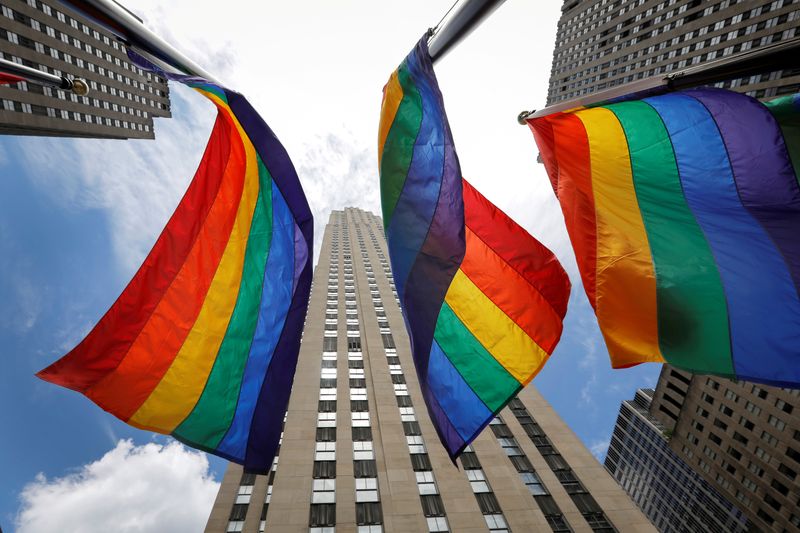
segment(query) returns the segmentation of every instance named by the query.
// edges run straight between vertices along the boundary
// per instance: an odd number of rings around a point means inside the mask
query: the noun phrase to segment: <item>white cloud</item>
[[[318,258],[324,230],[332,210],[340,210],[346,207],[357,207],[380,214],[380,198],[377,177],[377,157],[375,152],[357,141],[351,132],[343,130],[338,132],[319,135],[309,142],[294,160],[298,175],[302,177],[304,190],[314,215],[315,229],[314,258]]]
[[[589,448],[591,452],[597,459],[597,460],[602,462],[609,446],[610,442],[609,438],[602,439],[596,440],[591,443]]]
[[[219,486],[209,473],[208,460],[203,453],[191,451],[176,441],[166,445],[152,443],[135,447],[130,440],[120,440],[115,447],[100,459],[84,466],[78,472],[59,478],[49,479],[40,473],[33,482],[24,487],[21,494],[22,503],[16,525],[18,533],[49,533],[54,531],[139,533],[161,531],[194,533],[203,529]]]

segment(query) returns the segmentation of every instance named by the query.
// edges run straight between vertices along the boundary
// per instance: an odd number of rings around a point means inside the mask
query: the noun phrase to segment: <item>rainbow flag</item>
[[[784,386],[800,385],[800,216],[798,96],[766,104],[736,92],[703,88],[554,114],[529,121],[556,194],[560,202],[588,298],[593,305],[614,366],[620,368],[646,362],[666,362],[686,370]]]
[[[560,339],[570,288],[568,278],[553,254],[463,180],[425,36],[394,73],[385,87],[379,133],[379,158],[383,215],[394,278],[411,341],[412,353],[427,408],[441,440],[453,460],[457,457],[514,395],[536,375]]]
[[[205,153],[188,190],[146,259],[123,293],[84,340],[69,353],[38,374],[40,378],[82,393],[101,407],[134,427],[171,435],[185,443],[244,465],[250,471],[264,473],[270,469],[277,446],[292,384],[311,284],[313,219],[291,160],[278,139],[241,94],[196,78],[168,75],[199,91],[217,107],[218,114]]]

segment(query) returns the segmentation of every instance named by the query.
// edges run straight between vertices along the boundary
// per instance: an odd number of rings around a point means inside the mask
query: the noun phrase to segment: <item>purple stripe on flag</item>
[[[713,89],[697,89],[685,92],[704,104],[714,117],[727,149],[739,195],[743,204],[757,221],[764,227],[781,253],[789,268],[796,290],[800,290],[800,241],[796,230],[800,225],[800,190],[780,128],[771,113],[759,102],[745,95]]]
[[[241,94],[226,90],[229,105],[261,157],[275,184],[283,196],[302,235],[300,254],[295,253],[295,266],[291,267],[296,277],[292,299],[283,329],[261,389],[251,425],[244,466],[247,471],[265,474],[270,468],[279,442],[283,419],[288,403],[296,367],[302,330],[306,315],[312,277],[313,218],[294,167],[285,149],[269,127]]]

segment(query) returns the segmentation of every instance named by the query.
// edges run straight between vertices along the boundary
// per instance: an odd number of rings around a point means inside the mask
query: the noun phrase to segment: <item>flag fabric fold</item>
[[[427,408],[439,436],[451,458],[455,459],[517,392],[535,376],[554,349],[560,337],[570,289],[569,279],[552,253],[462,179],[460,167],[427,46],[427,37],[423,37],[394,73],[384,89],[379,135],[379,159],[383,218],[393,273],[411,343],[412,354]]]
[[[186,193],[147,257],[122,294],[88,335],[72,351],[39,373],[38,377],[82,393],[111,414],[136,427],[173,436],[187,444],[244,465],[248,471],[264,473],[270,469],[278,443],[294,375],[310,289],[312,270],[313,218],[290,158],[274,134],[242,95],[201,79],[158,72],[197,90],[216,106],[218,114],[203,157]],[[143,67],[155,68],[131,51],[131,58]]]
[[[528,120],[563,212],[587,295],[595,311],[614,367],[620,368],[650,361],[668,363],[686,370],[782,386],[800,386],[800,184],[800,106],[797,94],[763,104],[745,95],[717,89],[699,88],[640,99],[573,110]]]

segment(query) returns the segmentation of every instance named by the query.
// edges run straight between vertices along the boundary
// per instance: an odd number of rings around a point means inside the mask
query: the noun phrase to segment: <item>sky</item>
[[[33,374],[71,349],[114,301],[142,261],[182,195],[196,167],[214,120],[214,111],[202,96],[172,85],[172,119],[156,119],[156,141],[115,141],[0,137],[0,428],[0,528],[25,533],[56,530],[107,531],[112,519],[115,531],[138,532],[158,528],[181,532],[202,530],[226,462],[187,448],[169,438],[130,428],[76,393],[39,381]],[[283,142],[292,157],[315,216],[317,246],[331,210],[351,205],[380,213],[376,151],[381,89],[387,78],[429,26],[434,26],[450,6],[451,0],[244,2],[130,0],[124,4],[144,19],[146,25],[250,100]],[[601,460],[604,456],[621,401],[632,397],[636,388],[655,385],[659,365],[612,371],[595,319],[582,288],[561,214],[529,130],[515,122],[520,110],[544,107],[560,0],[509,0],[466,40],[435,66],[465,178],[555,252],[572,279],[573,289],[561,344],[533,382],[577,435]]]

